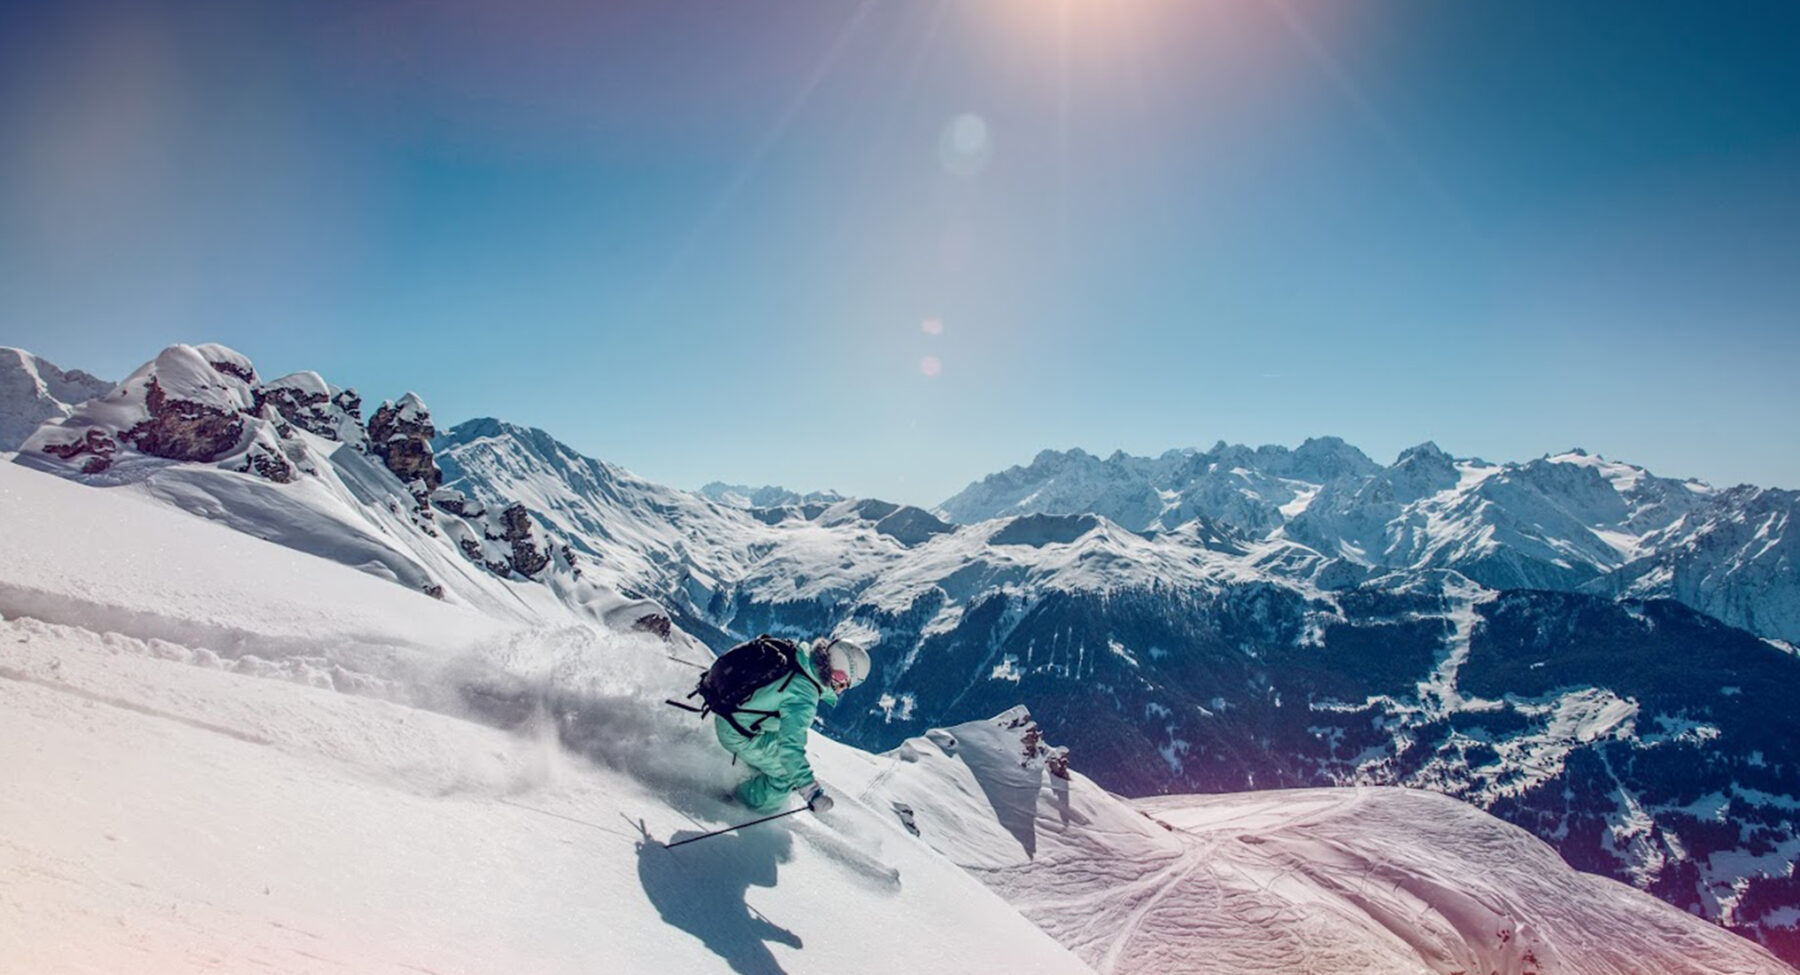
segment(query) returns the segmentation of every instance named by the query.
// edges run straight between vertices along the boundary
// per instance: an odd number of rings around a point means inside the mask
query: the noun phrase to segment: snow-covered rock
[[[368,438],[373,451],[403,483],[421,482],[426,491],[435,490],[442,483],[442,476],[435,463],[431,441],[437,435],[428,410],[417,394],[409,392],[396,403],[383,401],[371,417],[368,426]]]
[[[1800,506],[1800,492],[1742,486],[1721,492],[1714,504],[1685,509],[1682,521],[1653,535],[1643,548],[1649,552],[1596,583],[1592,588],[1642,598],[1671,597],[1727,622],[1761,634],[1779,636],[1792,641],[1800,631],[1800,529],[1795,528]]]
[[[363,425],[360,396],[353,390],[340,389],[329,384],[314,371],[296,373],[259,385],[253,390],[258,405],[270,404],[286,422],[315,435],[368,450],[368,434]]]
[[[118,486],[303,551],[337,561],[422,592],[501,613],[596,618],[622,597],[586,582],[568,542],[545,531],[518,503],[508,500],[465,513],[431,505],[439,475],[431,453],[432,424],[423,402],[412,393],[379,409],[369,432],[358,423],[360,397],[309,372],[259,384],[250,360],[222,345],[172,346],[104,395],[40,426],[23,445],[16,462],[98,485]]]
[[[80,405],[70,415],[42,426],[20,446],[21,456],[42,462],[59,461],[67,469],[90,475],[132,476],[162,460],[213,463],[239,460],[255,438],[254,372],[241,355],[217,345],[190,346],[171,346],[103,396]]]

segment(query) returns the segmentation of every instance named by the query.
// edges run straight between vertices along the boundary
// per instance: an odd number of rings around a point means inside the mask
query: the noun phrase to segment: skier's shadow
[[[666,923],[691,933],[741,975],[786,975],[765,942],[777,942],[796,949],[803,947],[800,936],[778,925],[747,904],[746,896],[750,886],[775,887],[779,864],[791,858],[792,840],[785,830],[765,828],[755,832],[719,835],[671,849],[647,836],[637,845],[639,878],[645,892]],[[671,843],[700,834],[684,830],[671,836]]]

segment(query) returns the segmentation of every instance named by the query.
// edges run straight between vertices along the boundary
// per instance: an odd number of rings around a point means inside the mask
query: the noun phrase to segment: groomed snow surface
[[[871,756],[815,736],[815,761],[839,806],[667,850],[662,844],[747,818],[718,797],[739,777],[703,724],[659,702],[686,689],[693,675],[661,640],[566,621],[536,628],[480,614],[118,491],[68,482],[0,461],[0,972],[812,973],[877,972],[1791,972],[1755,946],[1622,885],[1573,872],[1538,841],[1451,799],[1393,790],[1330,790],[1126,802],[1022,759],[1020,731],[1003,721],[974,722]]]

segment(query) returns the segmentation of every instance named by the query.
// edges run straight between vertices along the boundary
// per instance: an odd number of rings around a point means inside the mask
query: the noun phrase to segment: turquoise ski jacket
[[[739,712],[734,716],[743,727],[756,729],[752,739],[739,734],[723,717],[715,717],[715,730],[720,743],[768,779],[754,790],[757,799],[773,799],[793,789],[811,784],[815,778],[806,754],[806,739],[820,703],[835,705],[839,695],[815,672],[810,649],[803,645],[797,649],[797,660],[805,674],[792,674],[756,690],[743,705],[744,710],[775,712],[773,718]]]

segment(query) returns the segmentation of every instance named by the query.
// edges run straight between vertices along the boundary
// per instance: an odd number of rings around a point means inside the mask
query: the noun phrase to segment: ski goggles
[[[829,671],[828,681],[833,690],[837,692],[842,692],[850,688],[852,683],[851,676],[848,672],[838,669],[833,669]]]

